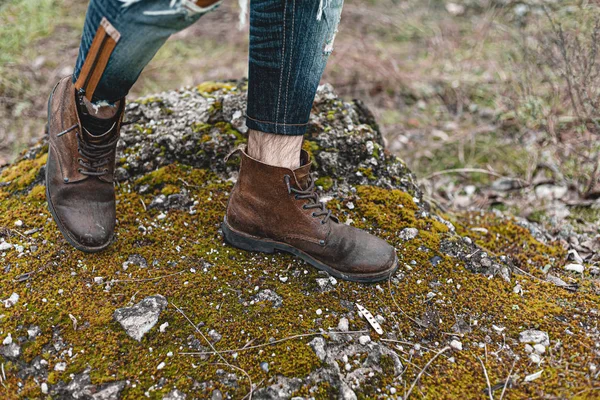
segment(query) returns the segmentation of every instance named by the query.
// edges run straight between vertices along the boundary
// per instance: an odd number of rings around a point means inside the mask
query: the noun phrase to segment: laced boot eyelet
[[[288,194],[291,194],[291,190],[290,181],[291,178],[288,174],[284,175],[284,181],[287,187]]]
[[[317,216],[315,212],[314,212],[311,214],[313,215],[311,216],[316,218]]]
[[[308,208],[307,209],[306,204],[303,204],[302,207],[302,209],[307,210]]]
[[[294,199],[296,200],[300,200],[299,199],[298,195],[294,195]]]

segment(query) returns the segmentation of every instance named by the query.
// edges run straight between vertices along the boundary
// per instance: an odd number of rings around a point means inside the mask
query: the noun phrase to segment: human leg
[[[252,0],[250,15],[250,49],[248,103],[246,124],[250,129],[247,151],[240,151],[242,160],[238,179],[230,197],[226,216],[222,226],[226,241],[239,248],[270,253],[276,250],[292,253],[318,268],[340,278],[362,282],[373,282],[388,278],[397,268],[395,249],[384,241],[363,231],[339,222],[318,198],[310,171],[311,161],[307,153],[301,150],[302,136],[306,130],[316,90],[328,57],[331,52],[341,12],[342,0],[318,1],[288,0]]]
[[[68,242],[79,250],[93,252],[102,250],[110,244],[114,233],[116,214],[115,210],[114,175],[115,154],[125,102],[124,98],[146,65],[170,35],[190,25],[202,15],[219,5],[212,0],[92,0],[89,5],[74,76],[60,80],[51,94],[48,106],[48,131],[49,149],[46,170],[46,191],[49,208],[60,230]]]

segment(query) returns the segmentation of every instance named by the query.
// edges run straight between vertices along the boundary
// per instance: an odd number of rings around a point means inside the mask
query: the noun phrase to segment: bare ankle
[[[247,150],[249,156],[262,162],[269,165],[293,169],[300,167],[300,156],[303,140],[303,136],[297,136],[274,134],[257,131],[250,129]]]

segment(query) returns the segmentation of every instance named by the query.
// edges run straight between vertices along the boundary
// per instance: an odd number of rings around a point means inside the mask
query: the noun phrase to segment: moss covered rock
[[[129,103],[118,156],[117,215],[116,242],[104,253],[89,255],[73,250],[60,235],[45,205],[43,173],[47,147],[42,143],[25,153],[17,162],[0,169],[0,394],[2,398],[74,397],[79,398],[245,398],[377,398],[402,396],[415,381],[411,397],[444,398],[488,398],[484,366],[496,398],[506,385],[505,398],[593,397],[597,378],[598,282],[589,275],[562,273],[567,251],[558,243],[537,240],[521,222],[493,213],[441,214],[427,204],[402,160],[386,153],[374,119],[362,104],[342,102],[327,85],[319,89],[304,149],[312,155],[316,175],[331,209],[344,221],[383,237],[397,247],[401,266],[393,278],[376,286],[338,281],[285,254],[266,255],[241,251],[224,244],[219,230],[229,193],[236,178],[236,160],[224,163],[224,156],[244,141],[244,82],[210,82],[191,89],[164,93]],[[165,296],[168,304],[153,327],[137,342],[112,318],[115,311],[155,295]],[[520,334],[528,329],[545,333],[549,343],[523,343]],[[355,307],[358,302],[371,312],[384,332],[378,335]],[[441,350],[445,352],[434,360],[415,383],[420,370]]]

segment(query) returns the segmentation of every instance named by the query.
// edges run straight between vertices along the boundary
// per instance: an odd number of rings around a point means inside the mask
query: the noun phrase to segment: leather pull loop
[[[238,154],[242,152],[243,148],[243,146],[241,145],[235,148],[224,157],[225,164],[226,163],[227,163],[231,157]]]
[[[93,40],[75,85],[76,90],[82,90],[88,100],[92,101],[95,90],[108,63],[110,57],[116,45],[120,38],[120,34],[105,17],[101,21],[95,36]]]

